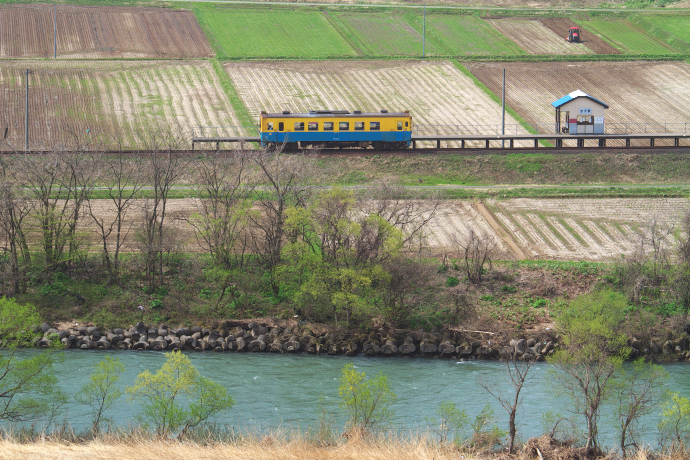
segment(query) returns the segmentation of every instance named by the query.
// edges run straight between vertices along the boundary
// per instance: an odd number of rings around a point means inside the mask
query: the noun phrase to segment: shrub
[[[453,277],[451,276],[447,278],[446,283],[445,283],[447,287],[453,287],[459,285],[460,281],[457,277]]]
[[[348,414],[348,428],[363,434],[389,422],[393,416],[393,411],[391,407],[397,397],[392,391],[388,379],[383,373],[372,379],[367,379],[364,372],[358,373],[351,362],[343,368],[340,383],[339,392],[341,401],[340,405]]]
[[[168,359],[155,375],[146,370],[138,376],[135,384],[127,389],[127,393],[142,404],[143,415],[141,417],[144,422],[150,421],[154,424],[156,433],[160,436],[164,436],[182,427],[178,435],[179,438],[183,437],[190,428],[194,428],[214,415],[230,409],[234,404],[233,398],[227,395],[227,390],[220,385],[200,375],[187,356],[178,351],[166,354]]]

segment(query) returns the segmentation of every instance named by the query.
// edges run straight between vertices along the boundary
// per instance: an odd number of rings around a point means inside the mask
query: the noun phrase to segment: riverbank
[[[480,359],[518,359],[534,361],[543,361],[560,347],[560,334],[551,327],[540,327],[521,333],[506,330],[495,332],[465,329],[458,327],[445,326],[442,331],[429,332],[381,327],[367,331],[356,329],[341,329],[322,324],[308,324],[295,320],[288,321],[269,318],[261,320],[227,320],[217,323],[213,329],[199,326],[171,328],[166,325],[157,325],[140,322],[128,328],[100,329],[95,326],[62,323],[53,327],[46,323],[35,327],[33,343],[40,348],[54,347],[57,340],[65,349],[96,350],[167,351],[182,350],[195,351],[234,352],[326,355],[440,358],[462,361]],[[630,360],[643,356],[649,360],[667,362],[690,361],[690,338],[685,331],[675,334],[670,330],[665,330],[663,338],[648,335],[641,330],[629,336]]]

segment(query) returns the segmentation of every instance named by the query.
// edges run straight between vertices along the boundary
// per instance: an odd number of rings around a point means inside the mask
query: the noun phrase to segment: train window
[[[333,122],[324,122],[323,125],[323,130],[326,131],[333,131]]]
[[[356,121],[355,123],[354,121],[354,130],[364,130],[364,122],[360,121]]]
[[[284,131],[284,124],[283,122],[279,122],[279,131],[282,131],[280,132]]]
[[[397,128],[398,130],[402,130],[402,125],[403,125],[402,121],[398,121],[397,124]]]
[[[379,131],[380,129],[380,122],[370,122],[370,131]]]
[[[339,130],[342,131],[348,131],[349,129],[349,122],[339,122]]]
[[[269,131],[273,131],[273,122],[268,122],[267,125],[267,130]]]
[[[304,122],[295,122],[294,125],[294,130],[297,131],[304,131]]]
[[[408,128],[409,124],[406,120],[405,125],[406,128],[407,126]]]
[[[308,122],[308,130],[311,131],[318,131],[318,122]]]

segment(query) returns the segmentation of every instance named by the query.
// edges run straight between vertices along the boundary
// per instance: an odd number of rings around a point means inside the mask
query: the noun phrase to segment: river
[[[393,428],[404,430],[427,430],[425,418],[432,417],[439,404],[445,401],[452,401],[473,419],[489,401],[495,409],[500,428],[507,429],[506,412],[477,384],[479,380],[495,382],[511,392],[506,366],[496,361],[476,361],[458,362],[454,360],[327,356],[205,352],[188,355],[201,374],[225,386],[237,404],[214,422],[244,430],[264,430],[282,427],[305,430],[318,424],[319,407],[323,407],[334,419],[339,430],[343,427],[344,417],[338,405],[339,378],[343,367],[351,361],[359,372],[364,371],[369,377],[381,372],[386,374],[398,398],[394,406]],[[156,352],[134,352],[65,350],[63,361],[56,368],[61,388],[72,397],[86,381],[93,366],[107,354],[120,358],[126,369],[121,381],[122,387],[133,384],[138,374],[146,369],[154,372],[165,362],[165,354]],[[555,397],[549,374],[550,364],[536,363],[533,368],[533,378],[523,391],[524,399],[518,418],[518,436],[522,441],[542,433],[541,414],[550,410],[567,416],[568,399]],[[690,398],[690,364],[665,364],[670,376],[666,388]],[[136,423],[137,405],[124,396],[108,414],[118,426]],[[89,425],[89,410],[71,399],[64,409],[67,420],[79,431]],[[614,423],[609,409],[601,418],[600,433],[602,445],[616,446]],[[652,444],[656,441],[659,409],[645,419],[645,442]],[[18,354],[26,355],[37,351],[23,350]]]

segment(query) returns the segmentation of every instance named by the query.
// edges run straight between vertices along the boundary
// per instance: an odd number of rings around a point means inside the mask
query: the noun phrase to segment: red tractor
[[[580,37],[580,31],[579,27],[570,27],[568,36],[566,39],[569,43],[573,43],[573,42],[577,43],[581,42]]]

